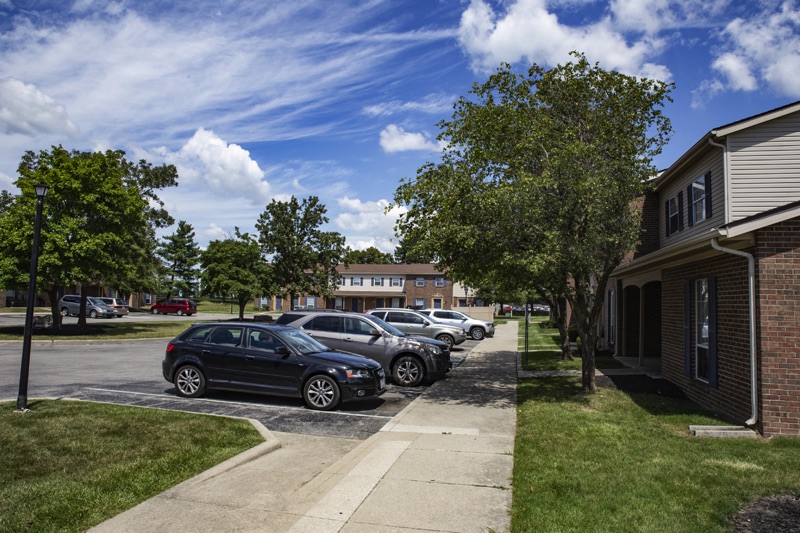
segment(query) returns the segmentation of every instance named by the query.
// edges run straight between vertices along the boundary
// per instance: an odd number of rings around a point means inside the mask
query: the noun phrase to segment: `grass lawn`
[[[248,421],[178,412],[75,401],[38,400],[30,403],[28,413],[15,412],[12,402],[0,405],[0,531],[83,531],[237,454],[264,441]]]
[[[602,386],[594,396],[581,392],[580,377],[551,377],[520,380],[517,391],[518,412],[514,459],[512,532],[584,531],[589,532],[690,532],[731,531],[730,517],[751,500],[761,496],[800,492],[800,438],[775,438],[767,440],[695,438],[688,435],[688,425],[727,425],[721,420],[687,400],[651,394],[636,394]],[[556,346],[557,332],[531,324],[529,331],[532,348],[524,367],[531,370],[580,369],[580,361],[562,362]],[[598,358],[599,369],[605,364]]]
[[[118,321],[109,319],[105,321],[93,321],[85,327],[80,327],[71,324],[63,326],[59,330],[47,329],[34,329],[32,337],[33,341],[42,340],[102,340],[125,339],[162,338],[171,338],[188,328],[190,323],[185,321],[167,322],[127,322],[123,319]],[[0,340],[21,341],[24,333],[24,326],[2,326],[0,330]]]
[[[571,362],[562,360],[559,346],[559,333],[557,328],[547,328],[541,326],[549,318],[541,316],[532,316],[528,328],[528,351],[525,353],[525,327],[524,320],[520,321],[518,333],[518,350],[522,352],[521,357],[522,369],[531,371],[550,370],[581,370],[581,358],[576,356]],[[599,369],[618,368],[624,368],[622,364],[610,356],[595,356],[595,367]]]

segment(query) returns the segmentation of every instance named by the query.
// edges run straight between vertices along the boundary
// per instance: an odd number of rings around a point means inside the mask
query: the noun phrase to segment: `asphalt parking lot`
[[[62,398],[177,410],[207,414],[248,417],[258,420],[272,431],[347,438],[364,439],[375,433],[426,389],[428,385],[411,388],[399,387],[390,382],[384,395],[376,399],[348,403],[331,412],[320,412],[307,409],[302,399],[213,391],[201,398],[191,399],[178,397],[172,384],[165,381],[160,373],[166,339],[137,341],[103,342],[34,342],[32,348],[28,390],[29,406],[35,408],[35,398]],[[15,401],[18,393],[21,352],[21,342],[2,342],[0,346],[0,400]],[[468,340],[451,352],[454,366],[459,365],[479,341]],[[211,317],[181,317],[195,323]],[[117,320],[135,320],[127,317]]]

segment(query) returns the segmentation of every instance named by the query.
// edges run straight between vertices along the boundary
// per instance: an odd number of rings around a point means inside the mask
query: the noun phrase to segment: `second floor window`
[[[426,282],[425,278],[423,278],[417,277],[419,278],[415,278],[415,280],[414,285],[417,287],[424,287],[426,286]]]
[[[666,235],[668,236],[683,229],[683,193],[680,191],[677,195],[669,199],[666,203],[665,209],[666,211]]]
[[[706,219],[705,204],[705,177],[701,177],[693,182],[691,186],[691,204],[690,223],[692,224],[697,223]]]
[[[352,277],[351,280],[351,285],[354,286],[361,286],[363,283],[363,278],[359,277]]]
[[[400,278],[390,278],[390,286],[394,287],[398,287],[402,286],[402,279]]]
[[[372,277],[372,286],[383,286],[383,278],[378,277],[374,277],[373,279]]]
[[[446,282],[445,278],[434,278],[434,286],[437,287],[444,287],[446,286]]]

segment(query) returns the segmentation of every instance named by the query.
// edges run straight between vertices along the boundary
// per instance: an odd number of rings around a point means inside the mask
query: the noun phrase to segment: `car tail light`
[[[166,350],[167,353],[171,352],[174,348],[174,344],[172,343],[168,343]]]

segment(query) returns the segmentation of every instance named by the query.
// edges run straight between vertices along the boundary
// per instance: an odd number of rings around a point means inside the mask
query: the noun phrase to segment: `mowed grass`
[[[527,353],[525,342],[525,326],[524,319],[520,321],[518,332],[518,349],[521,353],[521,365],[523,370],[535,371],[554,370],[580,370],[582,363],[581,358],[576,355],[571,361],[562,360],[560,346],[558,328],[542,327],[549,317],[533,316],[528,326]],[[597,369],[621,368],[625,366],[610,356],[595,356],[595,364]]]
[[[765,440],[696,438],[688,435],[689,424],[711,425],[724,423],[687,401],[644,394],[627,394],[619,390],[601,387],[595,395],[583,394],[578,377],[548,377],[520,381],[518,388],[518,411],[513,483],[512,531],[696,532],[731,531],[729,519],[745,504],[758,496],[800,492],[800,438],[776,438]]]
[[[32,340],[102,340],[125,339],[171,338],[188,328],[191,323],[184,321],[169,322],[153,321],[132,322],[121,320],[108,319],[103,321],[93,320],[85,327],[79,327],[73,324],[64,325],[58,330],[42,328],[35,328],[32,333]],[[21,341],[24,333],[24,326],[2,326],[0,330],[0,340],[13,341]]]
[[[751,500],[761,496],[800,492],[800,438],[747,439],[716,439],[689,437],[688,425],[728,425],[689,401],[648,394],[630,394],[618,389],[599,387],[596,395],[583,394],[577,377],[543,377],[520,380],[517,391],[518,406],[513,479],[512,532],[702,532],[731,530],[729,519]],[[557,333],[531,325],[529,332],[536,331],[536,350],[530,352],[526,368],[532,370],[572,369],[571,363],[561,361]],[[580,369],[580,359],[576,359],[574,369]]]
[[[30,411],[26,413],[15,412],[12,403],[0,404],[0,532],[35,531],[77,532],[85,530],[237,454],[264,441],[248,421],[178,412],[74,401],[37,401],[29,403]]]

